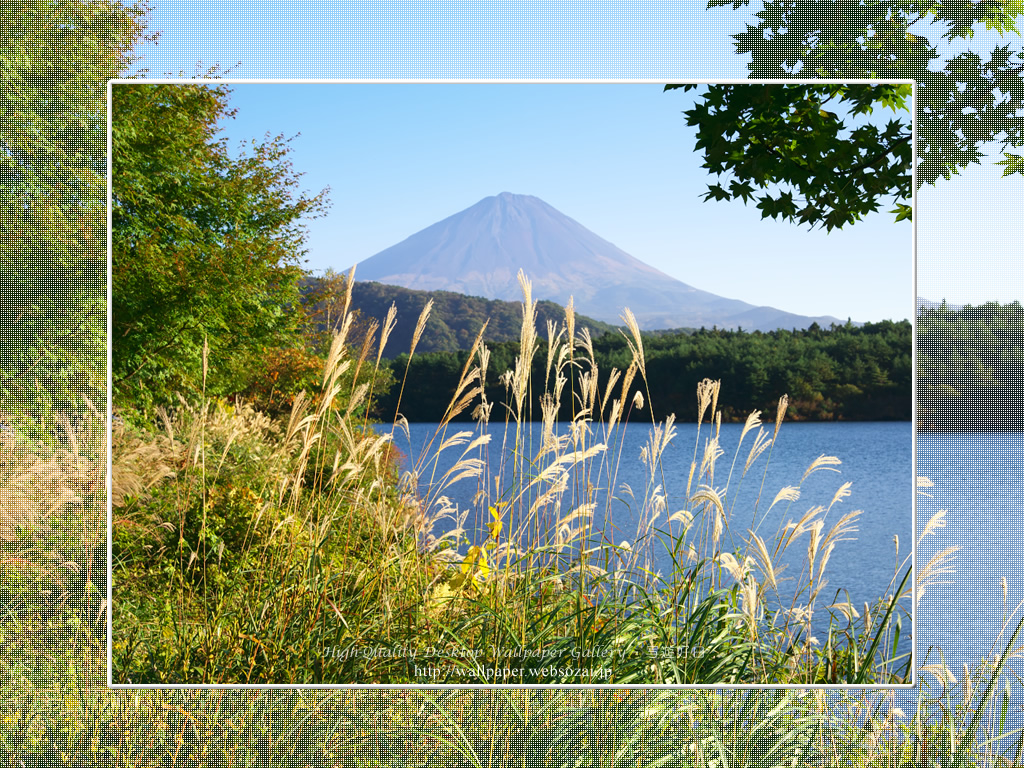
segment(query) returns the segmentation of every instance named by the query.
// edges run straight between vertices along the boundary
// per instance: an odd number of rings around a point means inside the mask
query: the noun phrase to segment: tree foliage
[[[83,409],[82,394],[102,406],[106,382],[105,230],[106,162],[106,81],[121,74],[134,60],[130,49],[142,39],[146,7],[109,0],[58,2],[47,0],[22,0],[5,6],[0,31],[0,315],[0,397],[6,411],[46,410],[38,399],[47,398],[51,407],[68,411]]]
[[[299,176],[287,161],[288,142],[280,136],[250,145],[248,152],[232,158],[224,139],[217,139],[219,121],[233,116],[227,86],[130,84],[113,87],[112,192],[113,269],[113,376],[116,398],[144,404],[170,401],[174,392],[195,393],[204,385],[203,349],[208,344],[209,374],[207,393],[227,394],[245,387],[253,354],[267,346],[290,346],[285,340],[297,327],[299,298],[297,288],[305,231],[302,220],[322,214],[327,189],[312,197],[296,192]]]
[[[696,402],[693,395],[699,381],[710,378],[729,382],[729,395],[718,403],[725,419],[743,421],[754,408],[773,414],[779,397],[788,393],[790,420],[910,420],[912,416],[912,336],[910,322],[885,321],[857,326],[850,324],[823,329],[814,324],[805,330],[769,332],[709,329],[686,333],[643,334],[648,390],[638,376],[627,394],[616,389],[611,396],[629,404],[638,390],[649,402],[643,418],[663,419],[672,412],[679,421],[696,420]],[[435,353],[413,357],[399,410],[411,421],[438,421],[451,397],[467,353]],[[612,368],[625,371],[633,355],[622,334],[608,334],[592,341],[602,397]],[[490,403],[507,402],[504,386],[498,381],[500,374],[513,368],[520,351],[519,341],[491,344],[486,395]],[[541,344],[533,360],[533,382],[546,381],[547,344]],[[532,418],[540,420],[542,386],[534,384]],[[564,395],[559,419],[572,418],[570,398]],[[407,355],[393,360],[394,371],[404,371]],[[381,405],[384,413],[399,404],[392,400]],[[492,419],[504,418],[499,406],[493,411]],[[467,419],[473,410],[469,407],[461,417]]]
[[[238,393],[252,401],[258,408],[273,415],[281,415],[290,411],[296,396],[303,391],[313,395],[321,390],[326,363],[336,333],[345,333],[346,347],[344,353],[354,358],[349,367],[337,380],[341,391],[335,402],[335,407],[346,407],[352,392],[360,383],[369,386],[371,398],[385,394],[395,382],[389,367],[377,368],[375,364],[381,324],[374,318],[366,316],[353,307],[346,276],[329,269],[323,276],[306,274],[298,280],[299,302],[290,309],[296,319],[296,331],[276,346],[262,348],[242,364],[249,373],[249,383]],[[368,408],[361,403],[354,411],[361,416],[371,415],[374,405],[371,401]],[[350,318],[346,327],[346,312]]]
[[[992,302],[976,307],[970,305],[954,310],[943,302],[939,307],[921,310],[918,322],[918,394],[920,427],[930,431],[1018,430],[1024,427],[1024,310],[1018,302],[1002,305]]]
[[[685,112],[688,126],[698,126],[695,149],[704,153],[703,167],[720,177],[723,173],[732,176],[727,187],[720,180],[708,185],[704,200],[755,199],[763,217],[778,217],[832,230],[861,219],[866,214],[877,210],[880,196],[891,195],[897,204],[897,220],[910,217],[910,206],[899,201],[909,201],[912,194],[911,152],[912,138],[909,113],[904,121],[892,118],[883,127],[866,122],[854,127],[825,106],[846,111],[850,120],[870,114],[879,102],[896,112],[906,109],[911,87],[898,85],[781,85],[716,85],[708,87],[703,100]],[[698,88],[693,84],[669,84],[665,90]],[[771,190],[755,193],[755,188]]]
[[[383,321],[386,311],[381,313],[379,318],[374,314],[366,315],[358,305],[355,288],[359,285],[353,284],[353,291],[349,292],[349,276],[329,268],[323,275],[306,275],[298,282],[302,306],[301,333],[306,339],[306,345],[323,356],[327,355],[334,333],[341,331],[346,312],[352,315],[351,325],[347,333],[349,339],[363,339],[371,330],[371,324],[376,320],[378,324]]]
[[[1024,127],[1024,55],[1008,45],[996,47],[984,57],[968,50],[942,57],[925,34],[934,32],[947,43],[971,38],[980,26],[1003,35],[1017,32],[1015,19],[1024,11],[1022,0],[987,0],[969,3],[958,0],[881,2],[877,0],[765,0],[755,23],[733,37],[737,54],[751,56],[748,71],[755,78],[912,79],[917,82],[917,182],[935,184],[940,177],[948,180],[966,166],[980,162],[986,144],[1000,142],[1005,175],[1024,172],[1024,157],[1006,150],[1021,146]],[[842,153],[806,156],[811,178],[847,173]],[[771,135],[792,133],[787,114],[799,125],[809,119],[805,111],[779,111],[784,120],[763,122],[762,144],[780,143]],[[906,199],[895,208],[898,218],[909,216],[903,179],[891,175],[876,189],[864,189],[875,198],[892,195]],[[834,222],[850,223],[857,220],[858,207],[848,209],[846,197],[829,209],[837,211]],[[885,88],[872,86],[867,91],[880,106],[893,98]],[[750,0],[708,0],[708,8],[731,5],[734,9],[749,5]],[[762,152],[756,145],[733,142],[733,152]],[[852,143],[870,149],[876,137],[866,134]],[[727,105],[719,110],[736,117],[743,113]],[[784,205],[779,212],[794,221],[798,217]],[[745,98],[735,89],[726,92],[726,99]],[[803,94],[798,90],[790,90],[796,106]],[[717,99],[715,88],[710,88],[704,98]],[[712,125],[722,125],[722,120],[711,114]]]

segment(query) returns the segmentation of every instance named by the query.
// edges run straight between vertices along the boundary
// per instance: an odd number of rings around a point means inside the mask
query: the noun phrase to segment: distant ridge
[[[918,296],[917,301],[917,309],[919,313],[923,309],[931,310],[940,308],[943,302],[932,301]],[[946,303],[947,310],[954,312],[959,311],[964,308],[964,305],[957,305]]]
[[[503,193],[485,199],[418,232],[356,265],[356,278],[418,290],[444,290],[493,299],[519,301],[522,297],[516,274],[521,268],[531,280],[534,299],[547,299],[563,306],[573,295],[577,311],[592,318],[618,325],[624,307],[631,308],[642,329],[713,327],[765,331],[808,327],[814,322],[824,327],[844,322],[832,316],[808,317],[723,297],[692,287],[638,260],[533,195]]]
[[[490,343],[519,340],[522,320],[522,303],[492,300],[446,291],[421,291],[364,281],[355,281],[352,288],[352,309],[383,324],[389,308],[393,302],[397,310],[396,323],[381,356],[390,359],[409,351],[412,337],[419,316],[428,299],[434,302],[422,336],[416,348],[418,355],[434,352],[453,352],[470,348],[484,322],[488,322],[483,341]],[[541,339],[547,339],[547,323],[550,319],[559,325],[564,325],[564,308],[552,302],[539,301],[537,307],[537,332]],[[596,338],[615,330],[615,326],[576,314],[576,328],[588,328],[592,337]],[[318,278],[311,276],[302,281],[303,288],[312,285]]]

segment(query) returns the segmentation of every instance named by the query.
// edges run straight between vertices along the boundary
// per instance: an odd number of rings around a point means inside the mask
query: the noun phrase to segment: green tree
[[[230,89],[224,85],[125,84],[113,86],[112,189],[113,283],[113,373],[115,401],[143,407],[152,402],[169,401],[175,391],[193,395],[201,387],[203,346],[208,343],[211,364],[207,392],[228,395],[246,386],[244,362],[265,346],[278,345],[297,322],[299,263],[305,252],[303,219],[320,216],[326,205],[326,189],[311,198],[295,191],[299,176],[287,161],[288,141],[279,136],[260,143],[252,141],[249,150],[233,159],[223,138],[217,139],[219,122],[236,114],[229,106]]]
[[[296,321],[296,329],[277,346],[263,347],[240,360],[240,366],[249,372],[249,382],[238,393],[250,400],[259,408],[275,416],[290,411],[298,392],[304,391],[312,395],[320,390],[326,363],[335,334],[342,330],[346,312],[352,317],[346,332],[346,355],[355,358],[353,366],[338,379],[341,389],[335,407],[346,407],[350,393],[360,384],[371,386],[370,394],[375,400],[385,395],[394,382],[389,367],[377,368],[376,358],[382,330],[376,319],[364,317],[360,310],[353,310],[348,299],[348,276],[329,269],[323,276],[305,275],[299,282],[299,302],[289,308]],[[362,405],[355,411],[363,417],[373,412],[372,403],[369,411]]]
[[[301,304],[300,331],[306,345],[320,355],[326,358],[335,332],[341,330],[346,310],[352,315],[351,325],[346,337],[354,343],[360,343],[371,330],[372,318],[366,318],[360,310],[353,308],[348,300],[348,275],[329,269],[323,275],[306,277],[300,281]]]
[[[755,23],[733,36],[737,53],[752,56],[748,68],[752,78],[909,78],[917,82],[917,182],[935,184],[940,177],[948,180],[968,165],[980,162],[984,145],[998,141],[1002,144],[1004,175],[1024,172],[1024,157],[1005,150],[1022,146],[1024,91],[1022,52],[998,45],[984,58],[969,50],[942,57],[924,33],[941,30],[940,38],[949,43],[973,37],[975,28],[983,26],[1002,35],[1016,33],[1015,20],[1024,10],[1021,0],[988,0],[968,3],[961,0],[879,2],[875,0],[765,0]],[[801,89],[788,90],[794,109],[786,109],[785,103],[774,102],[752,115],[743,111],[744,89],[719,90],[715,85],[705,95],[707,118],[699,111],[698,136],[712,142],[716,130],[734,138],[726,140],[734,157],[750,151],[757,157],[789,135],[810,147],[799,135],[814,121],[831,136],[830,117],[815,114]],[[882,137],[869,132],[846,138],[858,152],[851,175],[848,155],[844,151],[805,155],[807,179],[827,180],[830,174],[869,182],[860,189],[874,200],[890,195],[901,200],[894,209],[898,219],[909,217],[909,188],[901,174],[890,172],[869,180],[868,166],[856,167],[876,156],[886,141],[901,152],[909,131],[909,114],[899,130]],[[824,207],[819,219],[836,226],[855,222],[864,212],[845,195],[834,204],[818,196]],[[893,94],[890,88],[875,85],[861,89],[877,106],[893,105]],[[763,209],[768,216],[774,211],[791,220],[800,219],[800,211],[777,197]],[[763,130],[756,145],[749,142],[750,132],[725,120],[753,116]],[[750,0],[708,0],[708,7],[749,5]],[[738,177],[741,184],[755,179],[750,175]]]
[[[105,231],[106,163],[106,81],[121,74],[134,60],[130,49],[144,37],[145,6],[106,0],[55,3],[50,0],[22,0],[4,5],[0,29],[0,315],[0,407],[9,414],[45,409],[38,399],[45,396],[58,410],[83,410],[82,394],[102,408],[106,383]]]

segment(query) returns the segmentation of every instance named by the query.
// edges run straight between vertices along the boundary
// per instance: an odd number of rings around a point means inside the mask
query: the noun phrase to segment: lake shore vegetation
[[[373,595],[347,625],[372,628],[368,607],[390,606],[394,616],[432,591],[403,592],[388,563],[409,563],[395,528],[355,519],[338,528],[364,540],[362,552],[385,554],[384,567],[351,586],[347,603],[300,595],[301,578],[283,584],[276,603],[264,603],[245,561],[255,554],[260,567],[290,561],[289,546],[311,542],[310,529],[287,517],[301,506],[274,511],[256,502],[252,480],[273,464],[263,450],[291,437],[293,453],[280,456],[307,461],[305,467],[285,461],[278,479],[287,499],[301,473],[299,506],[329,488],[328,499],[345,483],[315,469],[336,466],[323,451],[317,462],[302,430],[330,413],[340,427],[344,419],[318,396],[303,396],[278,435],[273,420],[246,404],[213,399],[198,408],[185,404],[159,418],[160,428],[115,422],[115,580],[129,575],[127,609],[139,570],[130,560],[165,533],[187,545],[163,562],[174,566],[177,597],[193,599],[205,591],[205,601],[170,605],[155,654],[137,636],[134,650],[119,640],[119,605],[105,605],[103,486],[105,415],[97,411],[74,425],[68,420],[50,442],[30,441],[14,430],[4,432],[5,634],[11,640],[0,723],[4,755],[28,765],[224,765],[269,757],[289,764],[379,766],[450,764],[473,766],[624,766],[647,760],[698,766],[717,759],[778,765],[853,766],[905,765],[1006,766],[1019,764],[1023,739],[1006,722],[1012,699],[1009,662],[1020,655],[1018,609],[1004,604],[1004,630],[990,656],[957,674],[934,648],[920,661],[916,705],[899,707],[892,692],[851,688],[762,690],[492,689],[484,690],[96,690],[88,681],[105,670],[103,632],[107,609],[114,610],[116,650],[133,670],[201,673],[205,653],[219,650],[213,637],[182,655],[175,641],[201,636],[208,621],[226,606],[224,588],[246,572],[247,589],[236,613],[251,623],[222,626],[223,649],[231,648],[242,664],[259,666],[269,642],[249,632],[260,612],[286,616],[270,626],[286,637],[304,607],[326,613],[360,606],[353,593],[365,590]],[[464,606],[500,617],[503,609],[484,600],[504,562],[486,540],[473,558],[451,558],[448,569],[464,576]],[[194,502],[205,490],[208,526],[181,537],[158,514],[171,509],[169,488]],[[345,444],[342,431],[335,454],[356,454],[356,460],[340,459],[336,468],[376,461],[383,477],[395,464],[364,436]],[[936,550],[917,577],[918,583],[951,574],[954,547]],[[326,549],[309,548],[300,562],[274,572],[286,577],[325,560]],[[922,531],[922,554],[945,522],[941,512]],[[387,498],[384,488],[348,488],[349,498]],[[345,359],[336,359],[322,383],[335,392]],[[342,521],[337,494],[333,513],[323,501],[309,506],[335,521]],[[718,387],[711,381],[700,392],[711,413]],[[66,630],[75,642],[53,645],[54,633]],[[351,563],[332,572],[335,579],[351,578]],[[454,587],[436,617],[460,598]],[[495,525],[487,538],[501,543],[503,530]],[[43,475],[53,498],[37,493]],[[568,614],[590,619],[570,602]],[[78,551],[57,547],[80,539]],[[393,663],[376,658],[377,670]],[[48,561],[60,567],[31,567]]]
[[[748,331],[711,328],[641,333],[645,355],[645,380],[654,419],[663,420],[673,413],[681,421],[697,421],[692,405],[694,388],[707,377],[729,383],[719,405],[724,421],[743,423],[754,409],[766,413],[774,411],[780,392],[789,393],[786,418],[792,421],[911,421],[913,417],[912,327],[909,321],[849,324],[821,328],[815,324],[804,330]],[[409,384],[402,393],[403,412],[410,421],[440,422],[460,371],[471,356],[469,348],[456,352],[448,351],[417,355],[411,361],[405,352],[388,363],[395,373],[410,364]],[[626,371],[631,363],[632,350],[625,336],[618,331],[590,337],[601,390],[606,388],[612,370]],[[517,340],[488,344],[495,369],[512,368],[520,351]],[[544,374],[549,341],[540,337],[531,375],[539,382]],[[486,384],[488,397],[493,403],[503,396],[503,383],[494,379]],[[530,418],[541,421],[540,389],[533,391]],[[560,403],[558,419],[571,422],[573,403],[567,399]],[[392,412],[397,392],[382,400]],[[464,412],[457,419],[471,422],[473,414]]]
[[[832,498],[806,505],[774,535],[756,533],[758,516],[777,504],[803,503],[799,485],[763,493],[763,507],[737,516],[729,508],[730,486],[757,481],[787,413],[787,397],[781,397],[769,423],[750,413],[723,486],[720,384],[707,378],[697,388],[698,437],[688,478],[665,478],[660,456],[674,437],[673,418],[657,424],[650,417],[645,341],[627,309],[631,356],[624,370],[612,371],[603,389],[588,330],[576,331],[571,304],[560,327],[551,322],[543,377],[533,377],[538,347],[530,282],[521,276],[524,293],[521,350],[512,367],[497,373],[507,393],[504,403],[487,400],[489,348],[477,341],[432,443],[401,472],[391,437],[404,424],[400,410],[392,431],[370,428],[366,410],[380,365],[379,348],[397,320],[393,312],[381,328],[370,322],[363,340],[346,337],[356,319],[342,306],[317,392],[296,394],[290,412],[275,419],[246,402],[207,398],[155,410],[155,424],[123,423],[113,431],[114,533],[113,668],[116,683],[280,683],[890,683],[910,680],[911,658],[897,648],[909,630],[912,587],[908,553],[877,602],[855,606],[824,590],[828,558],[855,530],[858,511],[849,511],[827,528],[824,517],[849,494],[849,484],[838,485]],[[651,419],[650,439],[642,455],[647,487],[629,490],[641,514],[637,531],[611,532],[610,495],[622,458],[614,427],[637,418]],[[455,482],[475,482],[485,526],[466,526],[471,510],[455,508],[445,493]],[[504,429],[504,445],[492,447],[487,433],[463,429],[452,420],[470,410],[484,427],[497,407]],[[532,390],[542,390],[544,435],[540,446],[526,441]],[[512,458],[508,475],[482,478],[483,452],[495,449]],[[782,575],[778,560],[790,549],[806,551],[801,573],[789,583]],[[670,574],[652,572],[652,551],[663,546],[674,564]],[[668,508],[669,483],[685,484],[683,509]],[[830,615],[828,635],[815,637],[810,622],[816,611]],[[452,450],[460,457],[452,469],[432,478],[440,455]],[[804,477],[840,463],[834,456],[811,460]],[[556,420],[563,397],[576,404],[571,422]],[[417,320],[414,344],[425,326],[429,305]],[[395,388],[410,386],[404,373]]]

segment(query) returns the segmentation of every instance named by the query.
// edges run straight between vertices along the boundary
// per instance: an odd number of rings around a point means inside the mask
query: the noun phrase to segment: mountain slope
[[[417,355],[432,352],[452,352],[470,348],[485,319],[488,325],[483,339],[489,343],[519,340],[522,321],[522,303],[486,299],[447,291],[421,291],[371,282],[357,281],[353,284],[352,307],[366,316],[383,321],[391,304],[396,304],[397,322],[382,356],[389,359],[409,350],[414,329],[420,313],[428,300],[434,300],[432,310],[417,348]],[[547,339],[547,320],[564,325],[564,308],[551,302],[539,301],[537,308],[537,332],[541,339]],[[576,314],[576,329],[589,328],[593,338],[615,330],[613,326]]]
[[[815,322],[824,326],[840,321],[833,317],[806,317],[719,296],[690,286],[638,260],[538,198],[505,192],[482,200],[471,207],[434,224],[358,264],[356,274],[358,281],[367,280],[421,290],[445,290],[490,298],[516,301],[522,298],[516,275],[521,268],[532,282],[534,298],[545,299],[564,305],[572,295],[578,311],[595,319],[618,324],[624,307],[632,309],[642,329],[713,326],[767,331],[777,328],[804,328]]]

